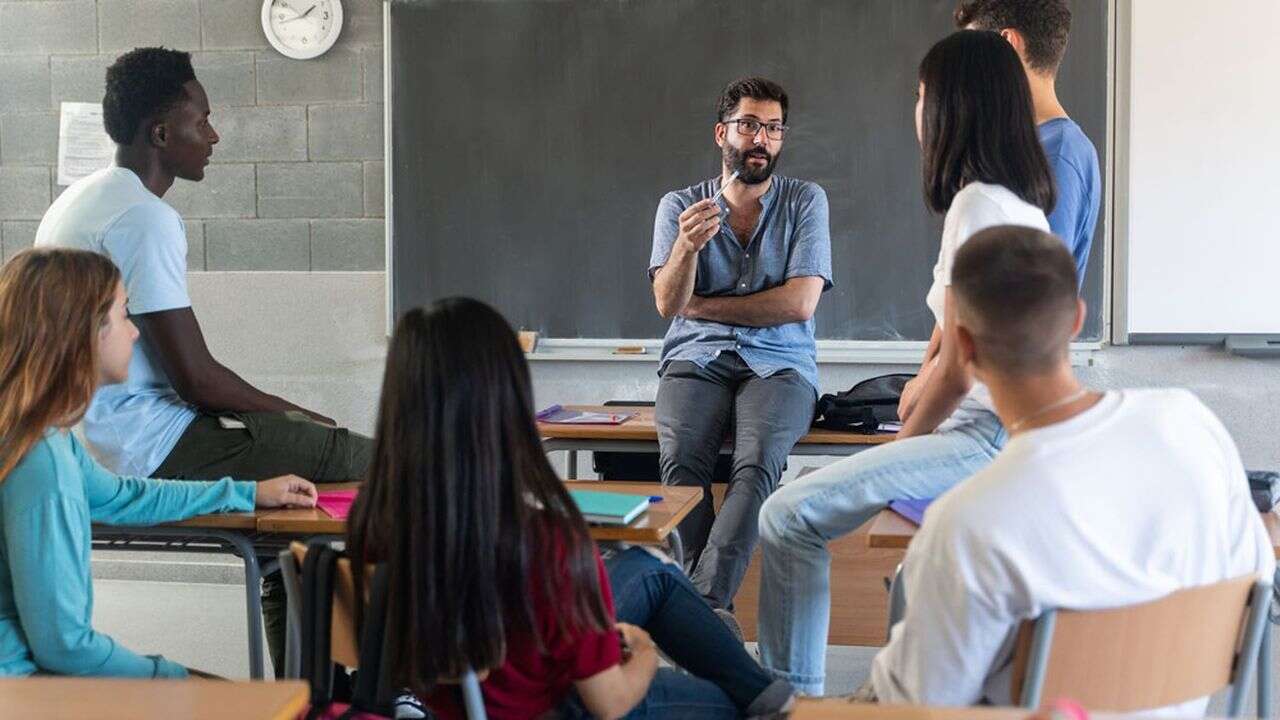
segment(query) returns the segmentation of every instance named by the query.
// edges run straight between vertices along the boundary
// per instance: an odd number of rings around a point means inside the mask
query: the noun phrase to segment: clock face
[[[263,0],[262,21],[264,32],[271,43],[282,54],[295,59],[306,59],[319,56],[334,45],[342,27],[343,16],[341,0]]]

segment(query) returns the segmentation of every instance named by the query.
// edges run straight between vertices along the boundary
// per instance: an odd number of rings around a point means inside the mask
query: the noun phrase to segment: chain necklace
[[[1086,396],[1089,392],[1088,388],[1082,388],[1073,394],[1043,407],[1029,414],[1024,416],[1008,426],[1008,431],[1011,434],[1017,431],[1029,421],[1044,415],[1049,412],[1076,401]]]

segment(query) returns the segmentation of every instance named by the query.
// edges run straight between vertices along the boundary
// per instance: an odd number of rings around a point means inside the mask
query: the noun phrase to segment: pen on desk
[[[718,201],[725,190],[739,175],[739,170],[735,170],[725,182],[721,186],[719,190],[715,193],[711,199],[714,202]]]
[[[649,503],[658,503],[663,502],[663,497],[656,495],[649,496]]]

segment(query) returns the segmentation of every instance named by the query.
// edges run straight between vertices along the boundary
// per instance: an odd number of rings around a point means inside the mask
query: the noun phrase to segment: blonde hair
[[[0,478],[2,482],[50,426],[69,427],[82,419],[97,386],[98,334],[112,306],[121,274],[107,257],[91,252],[59,249],[23,250],[0,269]]]

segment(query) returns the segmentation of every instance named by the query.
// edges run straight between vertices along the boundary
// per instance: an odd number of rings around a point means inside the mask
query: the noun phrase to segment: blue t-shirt
[[[822,277],[825,291],[832,286],[831,256],[828,201],[824,190],[816,184],[774,174],[769,190],[761,197],[762,208],[756,231],[748,245],[743,248],[726,221],[698,254],[694,293],[701,296],[749,295],[779,286],[794,277]],[[661,368],[674,360],[692,361],[703,368],[722,352],[735,351],[757,376],[766,377],[785,369],[793,369],[818,391],[814,319],[766,327],[746,327],[678,316],[672,322],[664,340]],[[678,216],[692,204],[715,195],[721,180],[715,177],[682,190],[667,193],[660,202],[656,214],[649,277],[668,261],[678,234]],[[723,197],[717,202],[725,210],[729,209]]]
[[[1068,118],[1056,118],[1039,125],[1038,134],[1056,183],[1057,201],[1048,219],[1052,232],[1063,239],[1076,261],[1078,281],[1082,287],[1100,206],[1102,188],[1098,157],[1093,144],[1074,121]]]
[[[184,223],[176,211],[147,189],[133,171],[113,165],[75,182],[52,204],[39,226],[35,242],[36,247],[61,247],[92,251],[108,256],[121,272],[128,297],[128,312],[133,315],[190,307],[186,281],[187,242]],[[198,413],[179,397],[144,335],[135,346],[125,383],[100,387],[83,420],[86,440],[108,467],[121,474],[149,476],[160,466]]]

